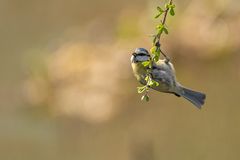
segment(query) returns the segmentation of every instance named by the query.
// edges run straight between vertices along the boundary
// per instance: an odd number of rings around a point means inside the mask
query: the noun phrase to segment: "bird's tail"
[[[198,108],[201,109],[201,108],[205,101],[206,95],[203,93],[195,91],[182,87],[180,88],[182,88],[182,92],[179,94],[183,97],[188,100]]]

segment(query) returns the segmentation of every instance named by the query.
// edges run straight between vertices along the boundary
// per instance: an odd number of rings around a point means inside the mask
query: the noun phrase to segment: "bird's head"
[[[137,48],[134,52],[133,54],[132,52],[131,61],[133,63],[139,63],[139,62],[141,63],[149,60],[150,59],[150,55],[148,51],[146,49],[142,48]]]

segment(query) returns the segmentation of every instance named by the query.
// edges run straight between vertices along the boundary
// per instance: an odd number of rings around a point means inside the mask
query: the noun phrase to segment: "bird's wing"
[[[168,85],[171,85],[171,78],[168,73],[168,72],[165,71],[160,69],[161,68],[153,68],[151,74],[152,74],[152,78],[156,81],[158,81],[160,83],[164,83]]]

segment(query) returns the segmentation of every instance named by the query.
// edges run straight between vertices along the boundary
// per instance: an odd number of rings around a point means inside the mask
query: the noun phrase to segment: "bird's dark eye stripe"
[[[140,53],[136,55],[143,56],[150,56],[150,55],[142,53]]]

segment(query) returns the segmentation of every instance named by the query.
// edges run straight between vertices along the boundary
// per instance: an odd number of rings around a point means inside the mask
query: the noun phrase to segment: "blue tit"
[[[142,85],[146,85],[147,83],[145,79],[147,75],[147,70],[151,69],[150,70],[150,73],[153,80],[159,83],[159,85],[157,86],[152,86],[151,88],[157,91],[174,94],[175,95],[179,97],[183,97],[189,101],[193,104],[198,108],[201,109],[201,108],[204,103],[206,96],[204,93],[199,92],[188,89],[183,86],[176,80],[175,71],[175,70],[172,63],[166,60],[160,60],[157,62],[153,63],[151,68],[148,66],[145,67],[142,63],[150,60],[150,55],[148,51],[146,49],[142,48],[137,48],[131,57],[131,63],[133,71],[134,74],[137,79]]]

